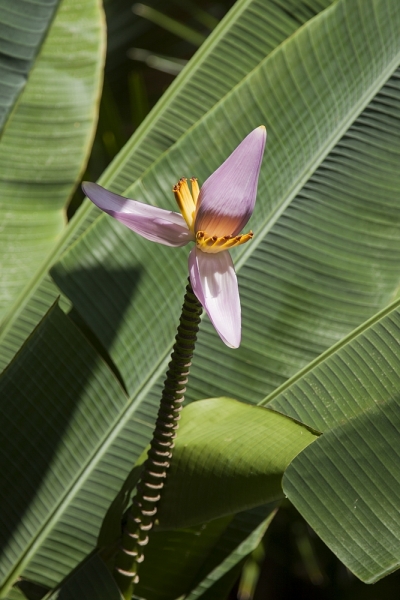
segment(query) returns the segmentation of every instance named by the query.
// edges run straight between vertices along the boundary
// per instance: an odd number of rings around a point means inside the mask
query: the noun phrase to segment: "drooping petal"
[[[232,260],[228,251],[224,251],[216,254],[207,254],[195,247],[191,251],[189,257],[189,271],[191,284],[195,294],[207,313],[218,334],[226,345],[232,348],[239,347],[241,339],[241,310],[237,279]]]
[[[254,209],[257,191],[258,180],[266,139],[266,128],[262,126],[254,130],[246,137],[226,160],[205,182],[201,188],[197,206],[195,221],[195,231],[205,231],[208,235],[222,237],[228,235],[235,236],[240,232],[248,221]]]
[[[169,246],[178,247],[186,244],[194,239],[193,233],[190,232],[184,218],[178,213],[166,210],[122,197],[109,191],[94,183],[84,182],[82,186],[84,192],[96,206],[128,227],[146,239]]]

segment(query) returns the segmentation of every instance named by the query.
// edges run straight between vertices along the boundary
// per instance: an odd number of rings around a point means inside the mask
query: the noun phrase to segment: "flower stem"
[[[144,546],[148,543],[149,533],[155,522],[158,505],[171,461],[173,447],[181,411],[202,311],[201,305],[194,294],[189,280],[186,290],[179,324],[167,372],[152,440],[133,502],[128,511],[126,524],[122,536],[121,546],[116,558],[114,570],[114,577],[125,600],[131,600],[134,585],[139,582],[138,569],[140,564],[144,559]]]

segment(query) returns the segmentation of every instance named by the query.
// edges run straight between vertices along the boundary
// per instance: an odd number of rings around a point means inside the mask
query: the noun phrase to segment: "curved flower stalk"
[[[85,182],[82,186],[85,193],[99,208],[145,238],[168,246],[179,247],[191,242],[196,242],[189,256],[189,270],[190,280],[194,293],[205,310],[223,342],[230,347],[237,348],[241,340],[241,309],[236,274],[228,249],[252,240],[253,233],[239,234],[253,213],[256,197],[258,180],[266,139],[266,127],[260,126],[249,134],[218,169],[208,178],[200,189],[195,178],[191,178],[191,191],[186,179],[182,178],[173,189],[181,214],[121,197],[106,190],[97,184]]]
[[[196,178],[191,178],[191,190],[186,179],[182,178],[173,189],[181,214],[165,210],[116,195],[93,183],[84,183],[82,187],[87,196],[101,209],[147,239],[170,246],[180,247],[191,241],[196,243],[189,256],[189,281],[184,300],[180,322],[167,372],[152,440],[135,496],[127,513],[118,550],[115,557],[114,578],[125,600],[130,600],[134,587],[139,581],[138,569],[144,558],[144,550],[155,522],[159,503],[170,465],[175,438],[203,306],[222,340],[232,348],[239,347],[241,335],[240,302],[236,275],[228,249],[249,241],[253,236],[252,232],[240,234],[253,212],[261,163],[266,139],[265,127],[259,127],[249,134],[229,157],[206,181],[200,190]]]
[[[145,557],[145,547],[149,540],[149,536],[156,520],[158,508],[170,465],[183,402],[202,311],[201,305],[193,292],[189,281],[186,290],[180,319],[160,401],[160,405],[150,446],[140,479],[137,485],[136,494],[127,512],[118,551],[115,558],[113,574],[124,600],[131,600],[134,587],[139,581],[139,568]]]

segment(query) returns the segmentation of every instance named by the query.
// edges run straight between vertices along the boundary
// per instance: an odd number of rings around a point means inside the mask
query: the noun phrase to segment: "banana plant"
[[[399,175],[400,135],[400,6],[396,0],[238,1],[200,48],[98,182],[111,192],[168,210],[175,210],[172,188],[181,177],[197,177],[201,185],[252,130],[264,124],[269,134],[251,223],[252,241],[232,249],[242,305],[242,343],[237,350],[223,345],[207,316],[202,320],[172,461],[135,594],[150,600],[225,598],[247,555],[257,546],[285,494],[346,566],[365,583],[375,582],[400,566],[398,436],[399,357],[398,308],[400,242]],[[4,421],[0,463],[6,495],[2,509],[1,598],[121,598],[111,573],[116,549],[152,431],[187,277],[187,249],[150,244],[86,201],[68,225],[62,219],[64,207],[82,171],[93,132],[103,56],[102,16],[97,2],[88,1],[79,21],[80,2],[64,0],[36,59],[27,84],[9,117],[0,144],[8,170],[4,178],[7,194],[3,224],[9,225],[8,245],[1,249],[6,259],[3,313],[0,335],[3,372],[0,384]],[[70,60],[63,85],[63,46]],[[38,131],[44,148],[23,133]],[[62,32],[75,35],[73,46],[60,37]],[[56,125],[67,121],[64,137]],[[63,89],[73,90],[63,104]]]

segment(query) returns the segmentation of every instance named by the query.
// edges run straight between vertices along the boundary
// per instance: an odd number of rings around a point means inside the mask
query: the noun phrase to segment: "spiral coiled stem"
[[[122,536],[121,546],[116,558],[114,577],[125,599],[130,600],[133,592],[133,587],[139,580],[138,571],[140,563],[144,560],[144,546],[148,543],[149,533],[155,522],[158,505],[169,468],[185,392],[202,311],[201,305],[194,294],[189,280],[186,290],[179,324],[167,372],[152,440],[133,502],[128,511],[127,519]]]

